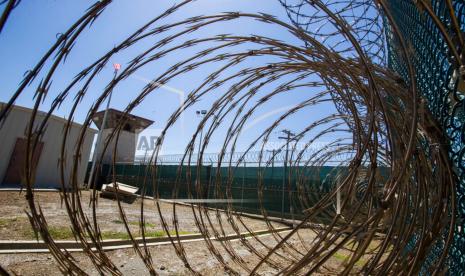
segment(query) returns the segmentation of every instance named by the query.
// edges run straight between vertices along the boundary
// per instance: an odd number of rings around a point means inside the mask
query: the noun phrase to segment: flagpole
[[[99,152],[102,138],[103,131],[106,125],[106,122],[109,108],[112,96],[113,88],[112,88],[109,94],[109,96],[104,114],[103,121],[98,133],[97,138],[96,144],[94,149],[92,161],[92,167],[89,176],[87,186],[87,188],[93,188],[94,186],[94,176],[98,152]],[[113,64],[114,70],[113,82],[116,79],[117,73],[120,68],[120,64]]]

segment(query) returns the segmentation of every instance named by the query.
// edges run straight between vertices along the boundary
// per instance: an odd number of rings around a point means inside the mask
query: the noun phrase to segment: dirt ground
[[[62,275],[50,254],[41,253],[43,254],[28,254],[0,255],[0,262],[8,271],[17,275]],[[183,243],[189,262],[194,269],[203,275],[231,275],[225,271],[220,263],[210,252],[203,241],[198,242]],[[180,259],[176,257],[173,247],[171,245],[151,246],[150,251],[153,258],[154,267],[160,275],[193,275],[190,271],[186,269]],[[117,267],[123,275],[148,275],[148,271],[138,255],[131,249],[121,249],[121,250],[106,251],[107,255]],[[240,241],[231,241],[230,244],[235,253],[241,257],[249,269],[254,267],[258,263],[259,258],[244,247]],[[78,265],[90,275],[98,275],[95,269],[87,256],[82,253],[71,253]],[[245,275],[250,274],[234,262],[218,241],[213,241],[214,245],[224,259],[230,267],[240,274]],[[257,249],[259,253],[263,254],[267,251],[265,247],[252,239],[248,239],[250,245]],[[267,265],[258,271],[262,275],[275,275],[278,271]],[[276,240],[271,236],[260,237],[261,241],[268,246],[276,245]],[[326,264],[334,268],[340,267],[343,262],[343,260],[333,258]],[[273,260],[282,265],[288,265],[290,262],[275,256]],[[303,249],[301,243],[296,239],[291,239],[290,243],[294,245],[298,248]],[[312,275],[332,275],[327,271],[321,271]],[[291,254],[282,252],[283,257],[292,258]],[[301,257],[298,252],[292,251],[292,255]],[[304,234],[303,238],[310,238]]]
[[[214,248],[230,268],[242,275],[250,273],[235,262],[225,247],[234,253],[248,269],[253,268],[261,258],[255,254],[266,254],[287,232],[282,232],[278,238],[272,235],[260,236],[258,241],[251,237],[247,238],[247,244],[239,240],[235,240],[226,242],[212,241]],[[28,208],[23,194],[16,192],[0,192],[0,203],[2,207],[0,213],[0,240],[30,240],[33,235],[25,212]],[[0,264],[14,275],[62,275],[54,258],[48,253],[37,253],[35,254],[0,254]],[[204,240],[183,243],[188,261],[194,269],[204,275],[229,275],[218,260],[211,252]],[[69,221],[67,212],[61,204],[59,194],[50,192],[36,193],[36,198],[44,213],[50,227],[56,231],[55,235],[59,238],[70,239],[64,229],[69,228]],[[161,275],[192,275],[177,256],[172,244],[149,246],[155,270]],[[132,249],[118,249],[104,252],[123,275],[147,275],[148,271],[137,253]],[[271,259],[283,268],[301,258],[307,250],[307,246],[315,239],[315,233],[307,228],[299,231],[300,238],[296,235],[289,239],[289,244],[295,245],[296,250],[280,250],[280,256],[274,255]],[[102,232],[125,232],[118,210],[116,201],[107,199],[99,198],[98,209],[98,221]],[[198,233],[191,207],[177,205],[178,222],[182,233]],[[133,233],[138,234],[138,224],[140,213],[140,198],[131,204],[122,203],[122,207],[126,213]],[[158,213],[152,201],[147,201],[145,205],[146,226],[150,231],[162,230]],[[77,264],[90,275],[97,275],[97,272],[89,257],[83,253],[71,253]],[[330,259],[326,265],[332,269],[340,268],[347,259],[347,252],[341,252]],[[245,224],[252,230],[260,230],[267,229],[265,222],[261,220],[241,217]],[[160,203],[163,216],[172,224],[173,205],[169,203]],[[258,272],[262,275],[273,275],[278,272],[274,267],[264,264]],[[221,214],[222,224],[227,234],[235,233],[224,214]],[[216,220],[216,213],[210,212],[215,228],[220,229]],[[314,275],[332,275],[324,268]],[[84,204],[89,196],[88,192],[83,192]],[[86,203],[85,210],[90,215],[91,208]],[[284,227],[279,223],[273,223],[275,227]],[[255,249],[255,253],[248,249],[247,245]],[[244,227],[240,225],[240,232],[246,231]]]
[[[0,240],[30,240],[35,238],[26,213],[29,209],[24,193],[14,192],[0,192],[0,235]],[[55,239],[64,240],[73,240],[69,218],[65,205],[61,203],[60,195],[56,192],[39,192],[35,194],[36,206],[40,206]],[[127,233],[119,212],[117,201],[104,198],[98,198],[97,215],[98,224],[105,238],[124,238]],[[181,234],[189,234],[198,233],[192,209],[188,206],[176,205],[177,220]],[[144,218],[147,231],[157,233],[163,230],[157,208],[152,199],[144,199]],[[140,208],[142,199],[138,199],[132,203],[120,202],[125,213],[132,234],[139,235]],[[160,201],[160,208],[165,220],[174,232],[173,219],[173,204]],[[266,223],[260,220],[242,217],[244,224],[252,230],[261,230],[267,228]],[[90,193],[83,190],[81,203],[90,221],[92,221],[92,208],[89,204]],[[227,235],[235,233],[233,229],[227,221],[227,215],[221,212],[221,221]],[[219,229],[218,219],[215,212],[209,210],[209,215],[214,227]],[[241,232],[246,231],[245,227],[237,220]],[[274,223],[274,227],[284,227],[278,223]]]

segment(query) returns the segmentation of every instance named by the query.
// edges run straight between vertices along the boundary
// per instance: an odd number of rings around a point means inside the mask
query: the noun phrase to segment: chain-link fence
[[[419,89],[425,101],[426,106],[436,119],[449,139],[449,152],[458,180],[456,188],[457,193],[456,200],[458,204],[454,241],[449,254],[449,271],[451,275],[463,275],[465,271],[465,234],[463,230],[465,219],[465,108],[464,104],[465,94],[463,75],[463,68],[459,68],[459,62],[455,60],[447,43],[446,39],[451,39],[453,43],[458,45],[458,38],[451,17],[451,10],[447,6],[447,1],[431,0],[430,7],[440,24],[446,27],[446,34],[440,30],[439,26],[421,5],[413,1],[399,0],[389,0],[389,6],[396,23],[402,33],[403,37],[411,48],[411,59],[415,67],[416,79]],[[404,60],[398,50],[399,41],[390,31],[388,24],[388,59],[389,67],[401,75],[405,81],[409,82],[409,75]],[[465,30],[465,3],[461,1],[450,1],[462,32]],[[458,51],[465,50],[458,47]]]

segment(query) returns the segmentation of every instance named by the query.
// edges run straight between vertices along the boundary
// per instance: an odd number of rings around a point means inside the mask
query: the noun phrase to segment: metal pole
[[[272,153],[272,162],[271,177],[271,183],[273,184],[271,188],[272,189],[274,190],[275,189],[274,174],[275,157],[275,151],[273,148]]]
[[[288,159],[289,144],[291,140],[291,136],[295,136],[295,134],[288,130],[285,129],[281,131],[285,134],[286,134],[286,137],[277,137],[280,139],[285,139],[286,141],[286,150],[284,163],[284,167],[282,189],[282,217],[284,220],[284,198],[286,182],[287,171]],[[293,220],[293,207],[291,201],[291,197],[292,193],[290,187],[290,181],[288,182],[289,194],[289,203],[291,215],[291,216]]]
[[[211,198],[210,197],[209,192],[212,185],[212,181],[213,167],[213,161],[209,161],[211,162],[210,168],[210,172],[208,185],[207,190],[207,199]]]
[[[202,127],[200,134],[200,139],[198,147],[198,155],[200,158],[201,145],[203,137],[203,129]],[[197,109],[196,114],[201,117],[205,117],[206,113],[207,115],[207,110],[198,110]],[[201,160],[200,161],[201,163]]]
[[[294,218],[293,201],[294,203],[293,199],[292,180],[292,175],[290,170],[289,172],[288,179],[289,197],[290,212],[291,214],[292,226],[294,229],[294,222],[295,222]]]
[[[285,188],[287,171],[288,153],[289,139],[290,135],[291,134],[287,133],[286,150],[283,170],[284,170],[283,174],[282,193],[282,217],[284,220],[284,206],[285,192]]]
[[[201,181],[201,176],[202,160],[200,159],[201,155],[200,153],[201,151],[201,147],[203,136],[203,126],[200,133],[200,140],[199,140],[197,157],[198,159],[199,167],[197,170],[198,173],[199,171],[199,175],[197,175],[197,180],[200,185]],[[196,113],[198,116],[203,117],[207,114],[207,111],[205,110],[197,110]]]
[[[245,179],[246,169],[246,163],[244,160],[244,167],[242,180],[241,195],[241,209],[243,208],[244,192]]]
[[[203,127],[200,133],[200,138],[198,146],[198,158],[200,158],[201,145],[203,137]],[[202,160],[199,159],[200,164],[201,166]]]
[[[88,187],[94,187],[94,174],[97,161],[97,156],[100,149],[100,146],[102,138],[102,134],[105,127],[109,108],[112,96],[113,88],[110,92],[106,107],[104,114],[103,121],[98,133],[96,144],[93,155],[91,173],[90,171],[87,188]],[[117,75],[118,70],[115,68],[113,80],[115,80]]]
[[[272,168],[273,169],[274,169],[274,163],[275,153],[275,149],[273,149],[272,152]],[[273,170],[272,170],[272,174],[273,172]]]

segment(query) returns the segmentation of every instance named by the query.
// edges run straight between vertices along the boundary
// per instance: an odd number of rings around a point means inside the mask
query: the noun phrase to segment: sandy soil
[[[0,263],[8,270],[12,273],[19,275],[62,275],[57,266],[53,258],[48,254],[18,254],[14,255],[0,255]],[[194,269],[204,275],[230,275],[223,268],[219,261],[210,253],[204,242],[199,242],[183,243],[189,262]],[[155,269],[161,275],[193,275],[176,256],[172,245],[163,245],[150,247],[150,251],[152,255]],[[148,275],[148,271],[137,254],[131,249],[124,249],[105,252],[107,255],[118,268],[123,275]],[[245,265],[250,269],[254,267],[259,261],[258,257],[246,249],[240,241],[231,241],[230,245],[237,255],[241,257]],[[81,268],[91,275],[98,275],[96,270],[86,255],[82,253],[71,253]],[[232,259],[226,252],[218,241],[214,241],[215,247],[230,267],[240,274],[245,275],[249,274],[248,272],[232,261]],[[276,257],[271,258],[282,266],[289,265],[293,257],[301,256],[301,253],[290,250],[290,253],[281,252],[288,260]],[[258,272],[262,275],[274,275],[278,272],[268,265],[264,265]],[[254,240],[248,239],[251,245],[262,254],[268,251],[265,247]],[[260,237],[261,241],[269,246],[275,245],[277,241],[271,236]],[[341,260],[333,258],[326,265],[336,268],[342,264]],[[301,243],[294,238],[289,241],[304,253]],[[316,275],[331,275],[330,271],[320,271]],[[302,233],[304,238],[311,238],[308,234]]]
[[[34,235],[28,218],[26,213],[29,209],[24,193],[14,192],[0,192],[0,233],[0,240],[27,240],[34,239]],[[69,217],[64,204],[62,204],[59,193],[53,192],[40,192],[35,194],[36,205],[41,207],[49,226],[56,232],[70,232],[71,223],[70,225]],[[108,232],[126,233],[125,227],[120,216],[117,201],[104,198],[98,198],[97,215],[97,221],[102,232]],[[176,213],[180,231],[185,234],[194,233],[199,233],[197,228],[191,207],[179,205],[176,205]],[[145,225],[148,231],[162,231],[163,229],[161,225],[159,213],[153,201],[147,198],[144,202],[144,211]],[[132,233],[138,236],[140,216],[141,199],[138,199],[131,204],[123,202],[121,204],[124,211]],[[160,202],[160,208],[164,219],[170,225],[170,229],[174,229],[173,223],[173,204],[164,202]],[[242,217],[244,224],[251,229],[256,230],[266,229],[267,227],[264,221]],[[89,204],[90,193],[86,191],[82,191],[82,198],[83,208],[89,219],[92,220],[92,208]],[[221,213],[221,221],[226,233],[231,234],[235,233],[233,229],[228,222],[226,214]],[[220,229],[217,217],[216,212],[210,211],[208,213],[215,228]],[[241,232],[246,231],[245,227],[237,220]],[[62,236],[66,237],[66,233],[57,233],[58,237]],[[274,227],[283,227],[278,223],[274,223]],[[198,214],[197,208],[195,213]]]
[[[247,243],[237,240],[225,242],[212,241],[215,249],[231,269],[242,275],[250,273],[238,264],[239,259],[246,268],[251,269],[262,259],[247,248],[247,244],[254,248],[258,254],[265,254],[282,238],[269,235],[258,237],[259,241],[254,238],[247,238]],[[30,239],[30,226],[25,212],[28,208],[23,194],[16,192],[0,192],[0,203],[2,207],[0,214],[0,239],[5,240],[12,239]],[[48,252],[38,254],[0,254],[0,264],[11,273],[15,275],[62,275],[54,258]],[[225,275],[229,274],[207,246],[205,241],[182,243],[189,262],[194,269],[204,275]],[[192,275],[177,256],[174,247],[170,244],[149,247],[155,269],[161,275]],[[36,194],[36,199],[43,211],[50,226],[62,229],[70,226],[67,212],[61,204],[59,193],[44,192]],[[133,249],[122,249],[104,252],[120,271],[124,275],[148,275],[147,269],[139,256]],[[288,242],[294,246],[296,250],[279,250],[280,256],[274,255],[271,259],[282,268],[286,267],[302,257],[307,248],[315,238],[315,233],[309,229],[299,230],[300,238],[295,234]],[[107,199],[99,198],[98,209],[98,221],[102,231],[124,231],[124,227],[121,223],[116,201]],[[198,233],[191,207],[177,205],[178,220],[181,231],[192,233]],[[141,201],[137,200],[133,204],[121,203],[127,215],[132,232],[137,233]],[[152,201],[148,201],[145,205],[145,214],[148,229],[161,229],[160,220],[157,210]],[[83,253],[70,253],[77,264],[90,275],[97,275],[97,271],[88,256]],[[264,221],[244,217],[240,217],[250,229],[258,230],[267,229]],[[341,268],[347,252],[341,252],[338,257],[331,258],[325,265],[333,269]],[[173,207],[171,203],[160,203],[163,216],[171,223]],[[277,269],[265,264],[258,272],[263,275],[273,275],[277,273]],[[223,227],[228,234],[234,232],[223,213],[221,217]],[[331,273],[323,268],[313,275],[331,275]],[[215,228],[219,229],[216,219],[216,213],[210,212]],[[83,192],[83,202],[88,202],[89,193]],[[236,260],[224,249],[226,247],[237,256]],[[84,210],[90,215],[91,210],[87,203]],[[279,223],[273,223],[275,227],[284,227]],[[246,231],[242,225],[239,230]],[[285,236],[286,231],[279,234]]]

